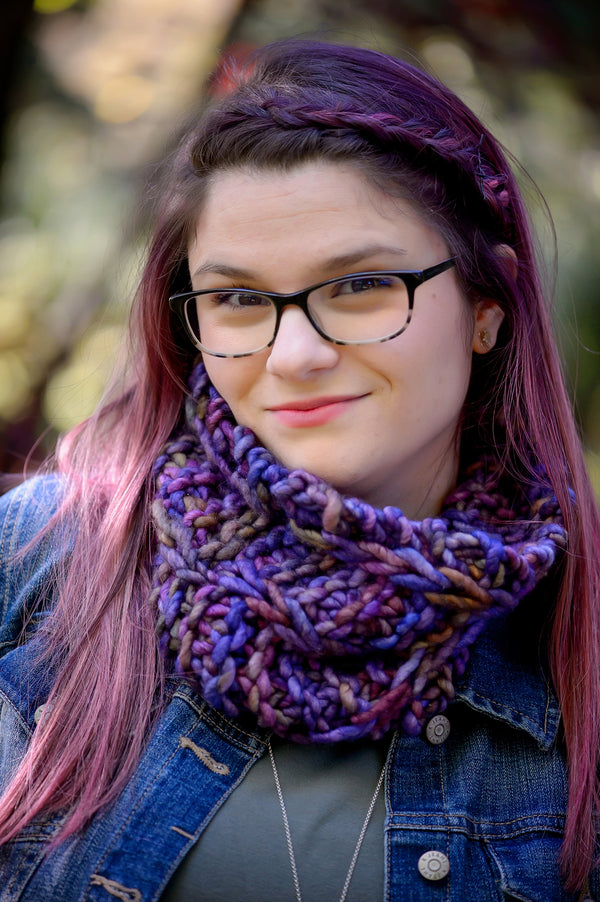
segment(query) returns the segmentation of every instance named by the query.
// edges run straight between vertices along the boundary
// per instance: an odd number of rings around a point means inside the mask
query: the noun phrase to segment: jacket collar
[[[539,593],[538,598],[526,599],[514,613],[493,620],[471,649],[470,660],[463,676],[456,681],[456,701],[464,703],[474,710],[504,722],[512,727],[526,732],[544,749],[549,749],[556,740],[560,721],[559,705],[548,675],[548,667],[544,660],[544,642],[540,634],[540,614]]]

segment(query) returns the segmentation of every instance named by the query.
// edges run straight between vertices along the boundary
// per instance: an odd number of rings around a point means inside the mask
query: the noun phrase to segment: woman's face
[[[483,351],[478,333],[489,326],[493,304],[469,305],[459,287],[454,268],[417,287],[413,316],[406,331],[390,341],[358,346],[338,346],[320,337],[298,306],[285,308],[274,345],[246,359],[204,357],[210,379],[230,406],[238,422],[252,428],[259,440],[288,468],[302,468],[320,476],[341,491],[380,507],[394,504],[412,519],[437,513],[444,497],[455,483],[458,463],[457,431],[470,377],[472,351]],[[291,294],[326,279],[366,270],[422,270],[451,256],[443,238],[406,202],[388,197],[370,185],[354,167],[313,161],[287,172],[242,170],[226,171],[215,176],[188,252],[194,289],[235,287]]]

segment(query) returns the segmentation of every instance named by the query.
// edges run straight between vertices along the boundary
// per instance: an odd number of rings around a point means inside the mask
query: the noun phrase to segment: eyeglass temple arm
[[[440,263],[426,269],[421,272],[419,282],[423,282],[428,280],[455,266],[456,258],[452,257]]]

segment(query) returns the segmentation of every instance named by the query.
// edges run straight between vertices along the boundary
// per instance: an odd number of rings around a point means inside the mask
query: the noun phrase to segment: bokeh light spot
[[[428,39],[422,44],[422,53],[427,63],[439,77],[454,86],[461,87],[471,82],[475,76],[474,66],[466,50],[456,41],[448,37],[435,36]]]
[[[34,4],[33,8],[35,12],[43,14],[50,14],[62,12],[68,9],[75,4],[78,0],[34,0]]]
[[[19,415],[25,408],[30,399],[30,373],[21,355],[15,351],[0,352],[0,418],[8,421],[17,419]]]
[[[122,329],[118,326],[105,326],[91,330],[76,348],[66,366],[54,374],[48,383],[43,403],[45,418],[59,432],[67,431],[92,414],[101,398],[113,369],[123,337]]]
[[[121,75],[110,78],[104,82],[97,93],[94,108],[95,115],[103,121],[116,124],[122,124],[135,120],[150,108],[155,96],[155,85],[149,80],[137,75]]]

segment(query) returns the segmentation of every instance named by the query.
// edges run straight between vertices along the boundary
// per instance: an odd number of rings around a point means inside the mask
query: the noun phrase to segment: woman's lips
[[[312,427],[326,424],[344,413],[365,395],[357,396],[327,397],[312,399],[306,399],[279,405],[269,408],[279,423],[292,427]]]

